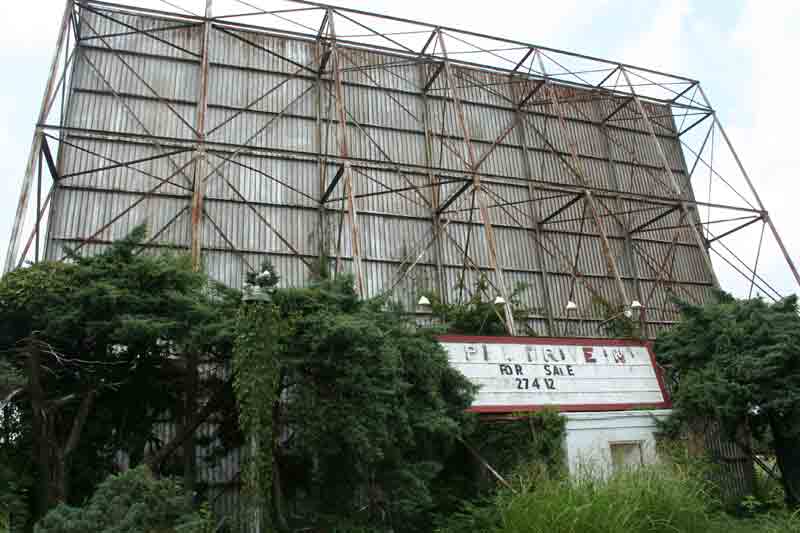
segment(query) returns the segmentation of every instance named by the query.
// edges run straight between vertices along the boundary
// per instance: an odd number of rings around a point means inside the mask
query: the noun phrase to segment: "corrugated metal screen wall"
[[[625,122],[602,124],[600,118],[614,111],[622,99],[597,99],[588,91],[554,85],[536,93],[517,114],[514,102],[538,83],[534,80],[510,83],[507,74],[460,66],[450,68],[450,91],[442,74],[423,92],[437,65],[416,64],[385,53],[339,46],[338,53],[366,295],[379,295],[399,281],[393,295],[412,311],[421,291],[434,290],[455,301],[482,276],[499,283],[490,261],[484,228],[470,192],[458,196],[441,216],[442,232],[436,240],[431,206],[457,193],[466,179],[464,129],[457,119],[457,94],[479,165],[483,194],[497,243],[497,262],[505,274],[506,289],[522,283],[521,303],[530,310],[529,327],[535,334],[605,336],[598,299],[622,303],[598,229],[581,200],[560,211],[573,198],[535,185],[583,185],[567,160],[574,156],[585,182],[595,190],[602,225],[626,292],[646,305],[650,337],[676,317],[667,290],[696,303],[707,299],[712,284],[702,253],[686,228],[680,229],[681,212],[677,209],[626,241],[626,230],[644,224],[666,208],[634,198],[638,194],[677,198],[646,125],[631,105],[616,112]],[[331,269],[351,270],[353,250],[342,183],[333,189],[323,210],[318,201],[341,167],[335,88],[330,72],[316,79],[317,42],[214,26],[210,31],[207,124],[208,167],[202,227],[202,260],[211,277],[240,288],[247,270],[257,269],[266,258],[275,263],[285,285],[303,285],[321,249],[333,259]],[[191,208],[202,61],[203,25],[113,11],[82,9],[79,26],[82,37],[71,81],[64,137],[58,157],[59,175],[51,212],[47,257],[62,258],[66,245],[93,254],[143,222],[149,226],[151,249],[188,250],[192,238]],[[645,102],[675,178],[687,188],[685,164],[669,111],[663,106]],[[580,320],[567,320],[564,305],[575,300]],[[519,115],[521,121],[510,134],[502,136]],[[565,103],[560,118],[553,97]],[[430,187],[431,174],[443,184]],[[113,168],[117,162],[142,161]]]

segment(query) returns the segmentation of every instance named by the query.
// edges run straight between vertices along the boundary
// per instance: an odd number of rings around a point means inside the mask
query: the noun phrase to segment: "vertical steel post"
[[[40,257],[40,231],[41,209],[42,174],[43,160],[41,152],[38,159],[37,193],[36,196],[36,207],[35,236],[35,252],[34,254],[35,262],[39,263]]]
[[[438,30],[438,37],[444,59],[443,70],[446,79],[447,91],[453,100],[459,125],[466,145],[469,164],[473,182],[473,188],[479,207],[479,211],[483,225],[490,264],[496,275],[498,288],[504,301],[503,306],[506,329],[511,336],[516,334],[513,312],[505,281],[503,269],[498,262],[497,247],[485,195],[483,191],[479,173],[477,169],[478,164],[469,128],[466,121],[463,105],[452,82],[450,67],[446,45],[441,30]]]
[[[41,156],[43,133],[38,126],[32,140],[28,161],[23,181],[6,257],[4,272],[9,272],[14,269],[17,263],[16,258],[20,242],[20,238],[25,220],[32,181],[36,170],[36,158]],[[66,0],[59,33],[47,83],[45,89],[38,116],[37,125],[46,122],[51,101],[54,97],[55,87],[59,64],[59,60],[69,28],[73,7],[73,0]]]
[[[191,209],[191,258],[193,271],[199,272],[202,268],[202,235],[204,215],[204,200],[208,167],[206,144],[206,118],[208,106],[209,60],[210,35],[212,26],[211,20],[213,0],[206,0],[205,15],[203,26],[202,55],[200,67],[200,81],[197,107],[196,128],[197,134],[195,152],[194,178]],[[196,351],[190,349],[186,354],[186,375],[185,380],[183,424],[189,424],[197,408],[199,381],[198,376],[200,357]],[[191,494],[196,482],[196,441],[193,430],[183,444],[184,485]]]
[[[555,335],[554,314],[556,310],[553,305],[549,284],[549,275],[546,264],[543,258],[541,246],[541,212],[539,203],[537,199],[538,193],[534,180],[534,167],[528,144],[528,133],[520,105],[515,103],[514,110],[518,141],[522,147],[523,165],[527,184],[529,201],[527,204],[532,223],[527,232],[533,242],[532,250],[535,268],[540,271],[540,287],[545,303],[545,310],[547,333],[551,336]],[[512,101],[519,102],[523,98],[522,94],[516,94],[514,90],[515,85],[513,74],[510,78],[509,90]]]
[[[612,154],[608,128],[601,116],[600,100],[594,100],[592,106],[595,116],[596,123],[599,127],[602,140],[602,146],[609,169],[609,174],[612,186],[617,192],[622,190],[617,168],[617,164]],[[629,221],[624,221],[617,219],[624,236],[623,248],[625,261],[634,277],[634,285],[638,301],[643,302],[643,294],[638,266],[633,251],[633,243],[631,238]],[[639,314],[642,331],[647,338],[648,328],[646,320],[646,309]],[[624,204],[618,193],[615,197],[615,206],[618,211],[624,211]]]
[[[773,222],[765,208],[763,203],[748,174],[745,169],[726,132],[719,120],[715,111],[712,113],[714,123],[718,128],[735,160],[737,165],[762,212],[762,216],[766,221],[788,265],[791,270],[798,285],[800,288],[800,274]],[[698,84],[698,89],[705,102],[707,107],[711,108],[711,105],[700,84]]]
[[[322,41],[327,18],[325,19],[318,35],[315,45],[317,71],[315,91],[315,138],[318,173],[319,200],[318,211],[318,276],[323,277],[328,274],[329,265],[327,261],[327,255],[326,208],[323,198],[326,188],[326,163],[323,157],[322,112],[322,86],[323,82],[322,75],[324,51]]]
[[[327,171],[327,159],[328,127],[330,118],[326,109],[326,134],[323,138],[322,116],[323,88],[323,72],[331,52],[325,45],[325,37],[328,25],[328,11],[326,11],[322,20],[315,43],[316,63],[317,71],[315,87],[315,117],[316,121],[315,138],[318,173],[319,198],[318,205],[318,276],[327,277],[330,273],[330,265],[329,256],[330,246],[328,230],[328,214],[324,199],[326,189]],[[323,155],[323,142],[327,143]]]
[[[342,79],[342,67],[341,58],[338,51],[336,30],[333,10],[329,8],[327,13],[331,39],[331,60],[333,61],[334,81],[338,119],[338,130],[340,156],[344,159],[343,164],[344,168],[342,178],[344,183],[345,195],[347,202],[347,216],[350,229],[352,258],[357,292],[362,298],[366,296],[366,291],[360,245],[360,234],[357,217],[357,212],[353,189],[352,174],[349,158],[350,158],[346,115]]]
[[[443,303],[448,301],[448,294],[446,278],[443,266],[443,253],[441,235],[443,230],[440,216],[438,212],[441,200],[441,194],[439,178],[433,171],[433,134],[430,122],[430,114],[427,83],[426,63],[420,62],[417,69],[422,88],[420,93],[422,101],[423,113],[422,121],[425,132],[425,165],[430,186],[431,221],[434,238],[434,258],[437,274],[437,290]]]
[[[205,19],[203,26],[203,40],[202,57],[200,67],[200,92],[197,107],[196,127],[197,135],[195,152],[196,156],[191,211],[191,254],[192,266],[195,271],[199,271],[202,267],[202,235],[204,212],[204,200],[208,165],[206,147],[206,129],[205,125],[208,106],[209,50],[209,43],[213,0],[206,0]]]

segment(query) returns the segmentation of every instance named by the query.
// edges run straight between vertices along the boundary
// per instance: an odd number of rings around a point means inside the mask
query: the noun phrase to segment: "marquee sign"
[[[552,406],[564,411],[608,411],[638,408],[669,408],[671,404],[653,354],[648,344],[640,341],[504,337],[442,336],[437,339],[447,351],[450,364],[480,388],[470,410],[476,412],[517,412]]]

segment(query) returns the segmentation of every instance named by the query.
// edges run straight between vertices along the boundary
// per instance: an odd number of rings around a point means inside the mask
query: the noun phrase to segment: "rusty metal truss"
[[[8,271],[31,261],[62,259],[67,251],[96,253],[143,222],[150,232],[142,251],[175,250],[190,253],[194,265],[231,286],[241,286],[245,274],[271,259],[287,285],[302,285],[321,264],[333,275],[351,273],[361,296],[391,295],[414,313],[419,296],[430,291],[453,303],[480,291],[495,301],[510,334],[605,336],[609,309],[641,308],[636,317],[650,338],[677,319],[672,295],[697,304],[711,297],[721,271],[743,278],[745,292],[775,299],[796,288],[774,283],[758,268],[769,242],[786,261],[788,277],[800,284],[800,275],[698,81],[595,57],[447,27],[300,0],[206,0],[203,6],[159,0],[160,9],[91,0],[69,0],[66,5],[27,166],[4,270]]]

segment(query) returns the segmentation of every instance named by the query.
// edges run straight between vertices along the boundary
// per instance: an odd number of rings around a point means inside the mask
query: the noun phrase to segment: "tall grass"
[[[462,513],[453,517],[439,531],[443,533],[646,533],[666,532],[673,533],[800,533],[800,515],[776,514],[748,520],[736,519],[724,514],[706,483],[686,469],[673,465],[658,465],[619,473],[607,479],[585,476],[578,479],[545,479],[523,475],[518,479],[515,490],[504,490],[484,505],[467,507]]]

